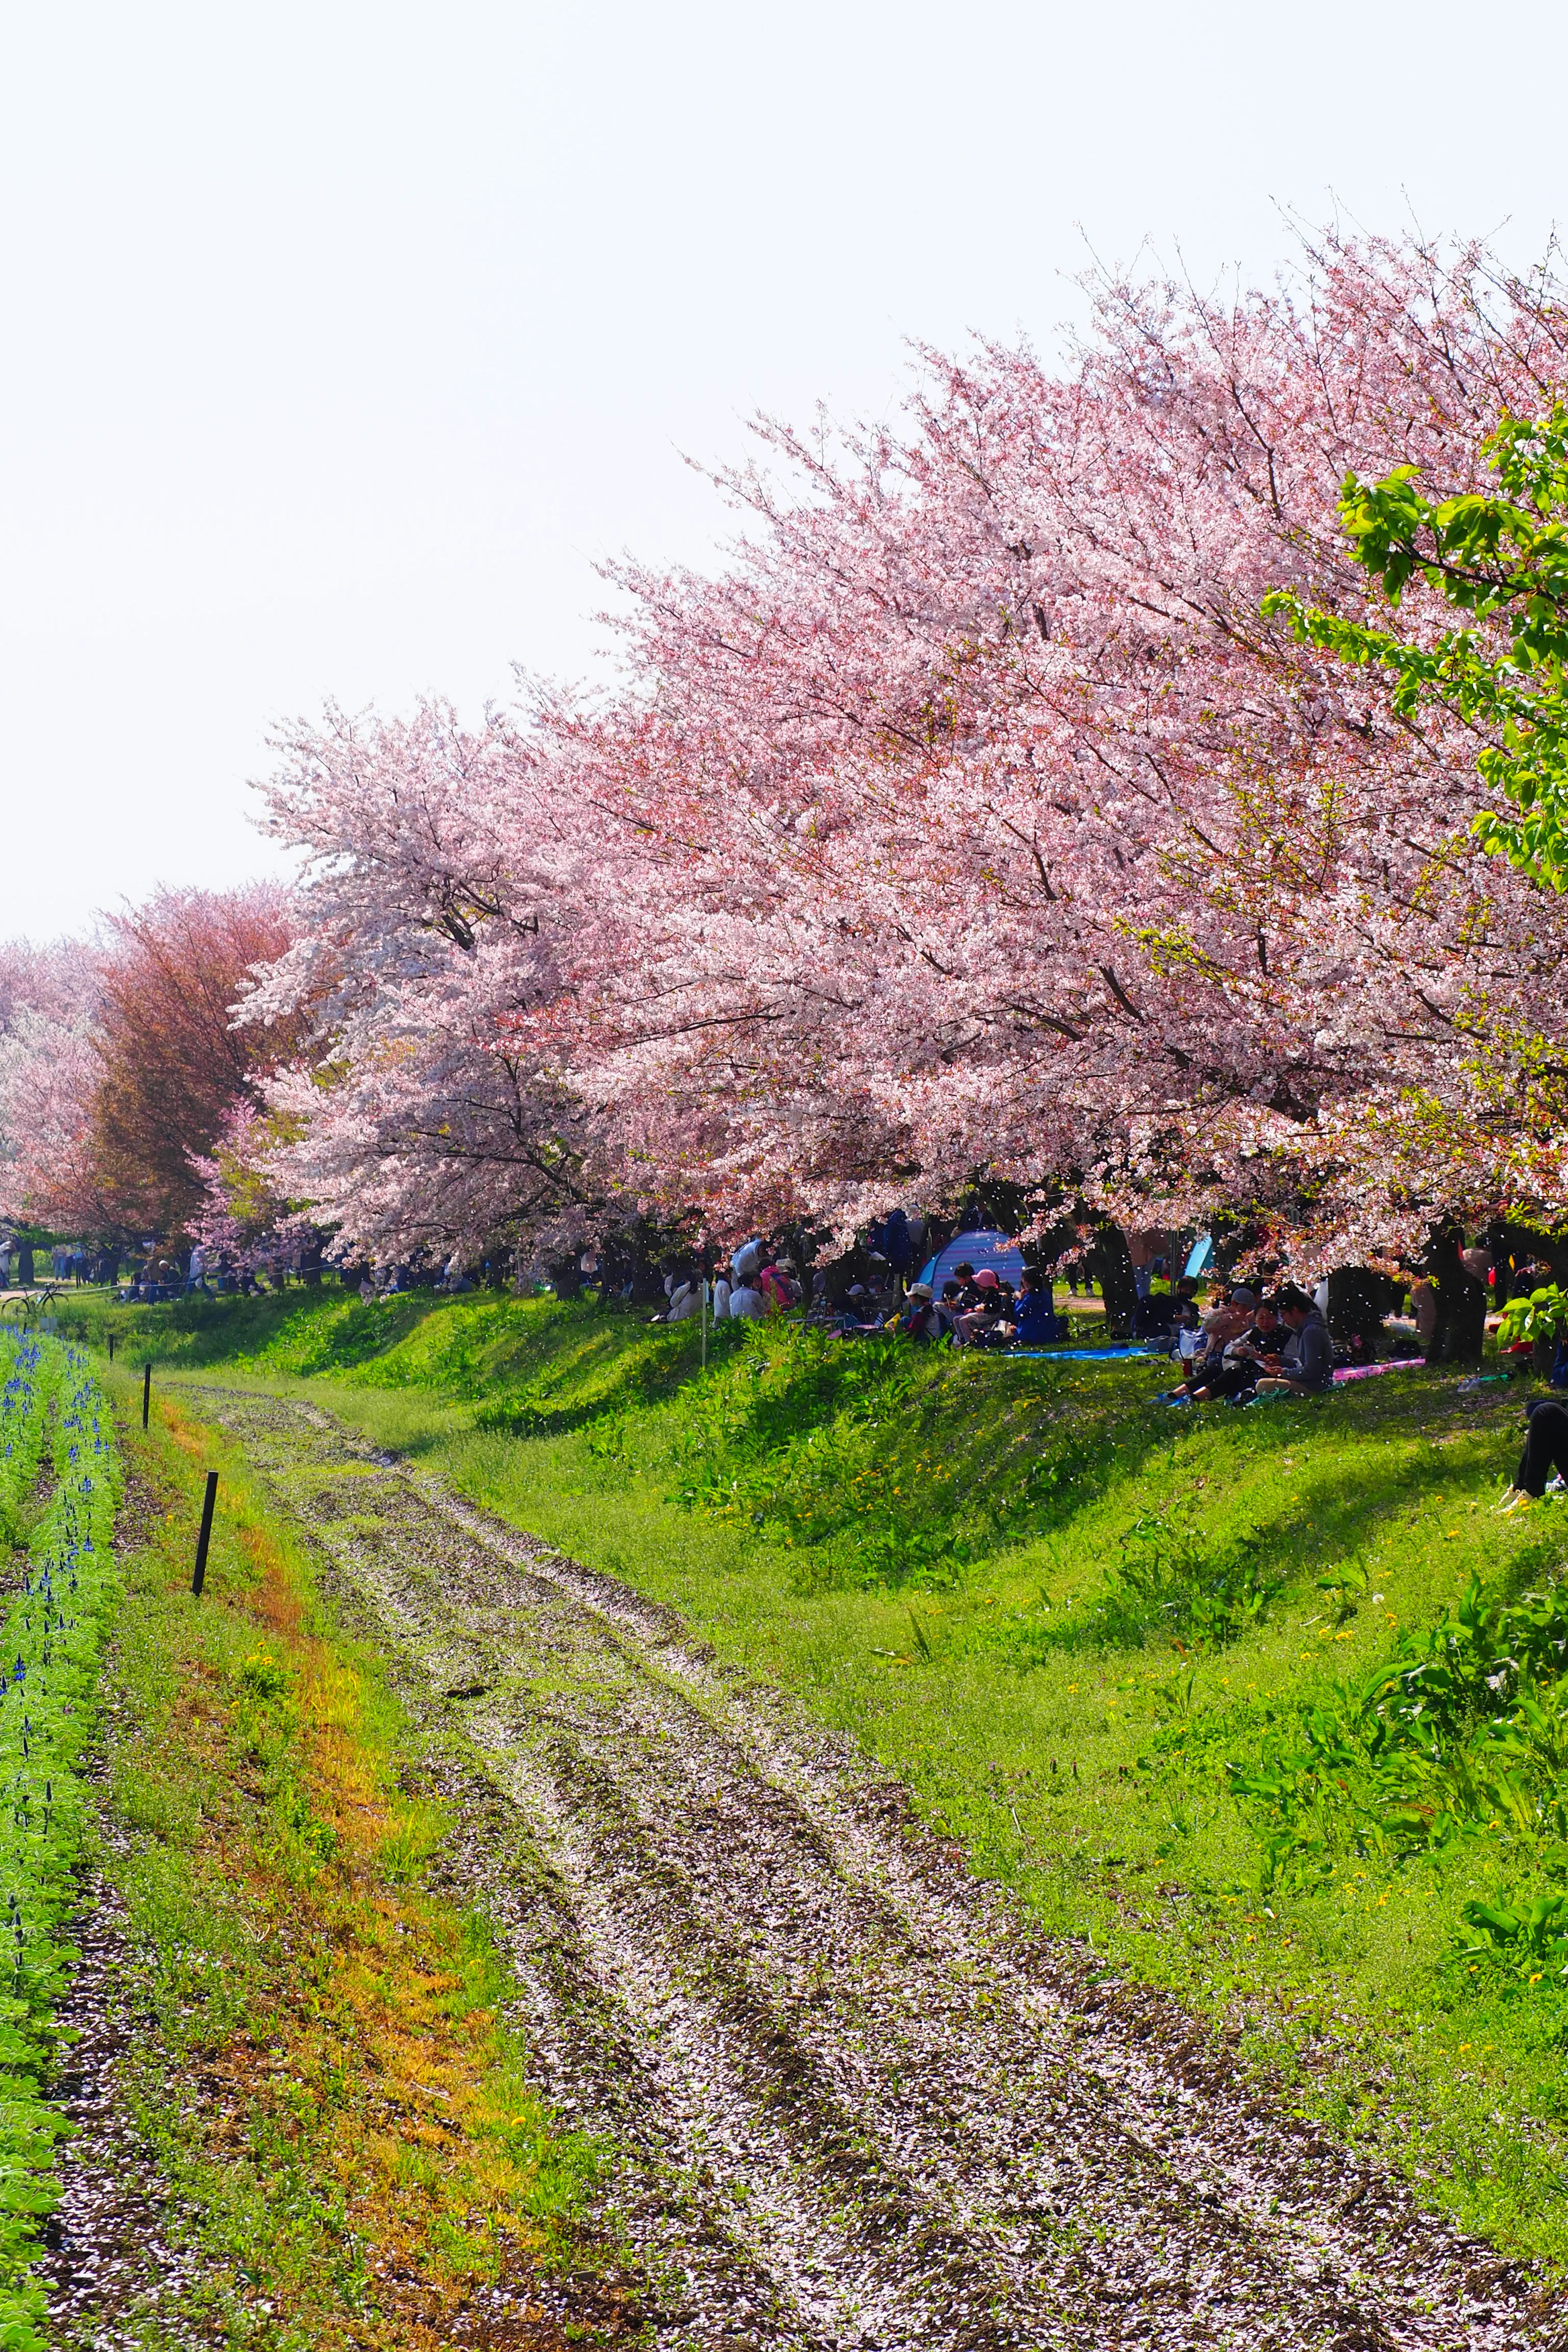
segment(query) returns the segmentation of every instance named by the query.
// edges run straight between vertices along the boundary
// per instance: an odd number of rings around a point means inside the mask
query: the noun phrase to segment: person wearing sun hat
[[[930,1342],[942,1337],[946,1325],[942,1312],[934,1304],[931,1286],[923,1282],[917,1282],[908,1286],[906,1310],[900,1322],[899,1328],[901,1335],[918,1341]]]

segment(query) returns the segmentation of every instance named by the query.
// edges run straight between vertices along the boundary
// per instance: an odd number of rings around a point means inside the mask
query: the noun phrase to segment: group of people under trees
[[[1250,1283],[1214,1284],[1201,1298],[1194,1278],[1170,1283],[1165,1263],[1155,1258],[1139,1286],[1139,1336],[1166,1339],[1182,1377],[1162,1400],[1170,1406],[1189,1407],[1222,1402],[1239,1408],[1270,1399],[1324,1395],[1332,1385],[1337,1353],[1321,1299],[1288,1280],[1266,1293]],[[1049,1274],[1026,1265],[1016,1288],[994,1268],[960,1262],[936,1296],[931,1284],[896,1282],[880,1296],[858,1280],[832,1299],[826,1269],[813,1275],[807,1320],[844,1335],[889,1330],[918,1344],[1032,1348],[1065,1339],[1066,1320],[1056,1313]],[[806,1304],[795,1258],[752,1241],[742,1247],[708,1289],[707,1308],[715,1320],[758,1320]],[[1547,1494],[1568,1490],[1568,1407],[1548,1397],[1528,1403],[1526,1442],[1513,1479],[1498,1507],[1507,1516],[1527,1509]],[[694,1267],[666,1276],[667,1307],[658,1319],[682,1323],[704,1311],[703,1277]]]
[[[937,1297],[926,1281],[905,1284],[889,1269],[883,1286],[857,1278],[837,1290],[826,1268],[816,1268],[807,1292],[794,1256],[753,1242],[744,1244],[707,1286],[706,1310],[713,1322],[756,1320],[805,1307],[808,1321],[846,1335],[889,1330],[922,1344],[947,1339],[959,1346],[1037,1346],[1067,1337],[1067,1322],[1056,1314],[1050,1279],[1042,1270],[1026,1266],[1016,1287],[994,1268],[958,1263]],[[704,1312],[703,1276],[693,1267],[677,1267],[664,1278],[668,1305],[654,1319],[676,1324],[698,1318]]]
[[[1051,1282],[1044,1271],[1026,1265],[1016,1288],[993,1268],[959,1264],[936,1297],[931,1286],[921,1281],[909,1286],[907,1309],[897,1324],[903,1335],[920,1343],[950,1339],[957,1345],[1039,1347],[1067,1337],[1067,1321],[1056,1314]]]
[[[1331,1388],[1334,1367],[1334,1349],[1326,1320],[1315,1300],[1296,1285],[1287,1283],[1264,1297],[1249,1284],[1218,1287],[1200,1313],[1195,1298],[1183,1297],[1175,1308],[1176,1351],[1184,1368],[1180,1382],[1166,1394],[1167,1403],[1184,1405],[1223,1401],[1237,1407],[1270,1396],[1321,1394]]]

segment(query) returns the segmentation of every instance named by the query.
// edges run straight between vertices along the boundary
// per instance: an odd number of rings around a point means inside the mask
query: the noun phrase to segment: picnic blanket
[[[1078,1349],[1060,1347],[1042,1349],[1010,1349],[993,1351],[1015,1358],[1022,1357],[1066,1361],[1099,1361],[1137,1359],[1152,1360],[1166,1352],[1162,1346],[1128,1345],[1096,1349]]]

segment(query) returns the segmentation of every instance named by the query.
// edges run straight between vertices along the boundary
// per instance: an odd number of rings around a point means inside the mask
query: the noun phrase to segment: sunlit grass
[[[1316,1405],[1177,1413],[1155,1404],[1151,1370],[798,1349],[775,1330],[735,1340],[700,1377],[690,1328],[653,1335],[660,1375],[649,1382],[647,1327],[587,1309],[489,1299],[424,1307],[370,1363],[342,1360],[301,1384],[292,1366],[326,1358],[331,1307],[277,1308],[273,1336],[248,1339],[247,1378],[300,1389],[518,1523],[679,1609],[723,1657],[784,1683],[907,1780],[921,1807],[963,1839],[978,1867],[1012,1884],[1046,1928],[1083,1938],[1108,1967],[1131,1969],[1226,2022],[1304,2110],[1388,2148],[1432,2197],[1506,2242],[1568,2256],[1568,2084],[1563,1996],[1526,1973],[1465,1963],[1463,1908],[1527,1877],[1539,1860],[1499,1831],[1405,1861],[1348,1852],[1310,1887],[1270,1877],[1263,1814],[1234,1793],[1229,1771],[1296,1742],[1302,1711],[1364,1675],[1479,1577],[1509,1594],[1551,1583],[1568,1559],[1568,1506],[1500,1524],[1489,1514],[1518,1449],[1519,1392],[1421,1373],[1358,1385]],[[1239,1559],[1257,1602],[1204,1621],[1191,1596]],[[477,1425],[484,1410],[510,1400],[526,1437]]]
[[[582,2255],[572,2221],[595,2165],[591,2150],[555,2123],[528,2084],[524,2053],[503,2011],[515,1991],[485,1922],[428,1883],[426,1868],[448,1825],[444,1805],[421,1781],[417,1747],[371,1654],[341,1633],[318,1597],[309,1557],[256,1493],[238,1453],[184,1405],[160,1394],[147,1442],[134,1422],[124,1436],[133,1465],[157,1483],[163,1507],[129,1558],[115,1669],[124,1707],[112,1753],[112,1803],[126,1841],[103,1857],[125,1900],[141,2017],[128,2077],[163,2173],[205,2237],[204,2306],[241,2341],[399,2347],[447,2340],[443,2329],[481,2283]],[[221,1469],[224,1499],[202,1601],[189,1595],[192,1516],[206,1465]],[[121,1401],[139,1402],[139,1383],[116,1376]]]

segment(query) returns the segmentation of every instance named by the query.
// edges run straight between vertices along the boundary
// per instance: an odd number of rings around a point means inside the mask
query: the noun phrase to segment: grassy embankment
[[[592,2169],[591,2151],[552,2130],[500,2009],[510,1986],[484,1920],[442,1892],[426,1869],[442,1834],[442,1809],[421,1783],[416,1743],[373,1660],[340,1632],[316,1589],[310,1561],[266,1510],[232,1450],[163,1396],[142,1437],[139,1380],[118,1366],[106,1377],[130,1477],[121,1549],[124,1593],[106,1667],[108,1836],[98,1861],[122,1901],[135,1986],[124,2081],[183,2221],[201,2245],[190,2309],[142,2322],[149,2347],[187,2338],[175,2324],[269,2352],[330,2345],[400,2348],[448,2343],[452,2315],[497,2282],[523,2308],[541,2267],[584,2261],[573,2218]],[[206,1468],[221,1471],[223,1502],[202,1599],[189,1591],[195,1523]]]
[[[488,1298],[364,1306],[331,1296],[112,1318],[166,1363],[300,1388],[520,1523],[679,1608],[727,1657],[787,1682],[827,1718],[854,1731],[1042,1920],[1213,2015],[1303,2111],[1386,2151],[1432,2200],[1504,2243],[1568,2263],[1568,1997],[1551,1895],[1568,1864],[1568,1700],[1555,1606],[1509,1618],[1503,1604],[1551,1590],[1568,1565],[1568,1506],[1499,1524],[1488,1515],[1517,1450],[1520,1391],[1422,1373],[1354,1386],[1317,1405],[1178,1414],[1152,1403],[1158,1376],[1144,1367],[1037,1363],[816,1344],[776,1329],[730,1337],[698,1377],[696,1332],[654,1330],[586,1308]],[[1466,1922],[1472,1904],[1492,1905],[1501,1927]]]

